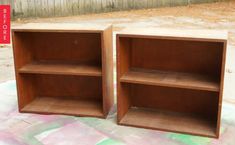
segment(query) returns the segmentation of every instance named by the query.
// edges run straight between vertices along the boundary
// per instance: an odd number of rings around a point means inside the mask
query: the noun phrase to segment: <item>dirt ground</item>
[[[227,58],[226,67],[224,96],[224,100],[235,103],[235,92],[233,88],[235,87],[235,1],[231,1],[229,2],[221,2],[209,4],[203,4],[195,5],[183,6],[168,8],[148,9],[106,13],[75,16],[66,17],[50,18],[19,19],[13,22],[12,21],[12,26],[22,24],[20,23],[36,22],[71,23],[89,24],[91,23],[100,24],[104,24],[108,23],[113,24],[115,32],[127,27],[160,27],[169,28],[192,29],[206,29],[227,30],[229,35],[228,42]],[[14,79],[14,72],[12,50],[11,46],[0,46],[0,82]]]

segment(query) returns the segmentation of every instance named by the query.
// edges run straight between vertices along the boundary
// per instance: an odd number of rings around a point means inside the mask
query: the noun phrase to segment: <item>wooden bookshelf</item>
[[[18,26],[13,28],[12,31],[14,51],[14,56],[16,76],[18,97],[19,112],[22,112],[48,114],[60,114],[82,116],[100,117],[105,118],[113,104],[113,91],[112,44],[112,26],[84,26],[73,24],[49,24],[45,23],[39,24],[34,23]]]
[[[151,28],[145,29],[126,29],[118,33],[116,37],[117,53],[117,96],[118,114],[117,119],[119,124],[137,127],[182,133],[219,138],[222,97],[227,39],[227,33],[222,31],[202,30],[204,31],[194,30],[184,30],[162,29]]]

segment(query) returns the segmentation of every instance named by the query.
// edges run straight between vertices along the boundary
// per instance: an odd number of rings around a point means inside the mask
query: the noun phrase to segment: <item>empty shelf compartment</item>
[[[147,128],[152,129],[156,129],[169,131],[186,133],[200,135],[214,137],[216,136],[216,124],[213,122],[206,119],[202,117],[190,114],[182,113],[171,112],[154,109],[138,108],[133,107],[128,110],[128,111],[122,119],[121,118],[120,124],[139,127]]]
[[[70,115],[85,116],[98,117],[102,117],[104,116],[102,108],[102,102],[97,100],[88,100],[70,99],[51,97],[36,97],[32,102],[28,104],[19,111],[24,112],[32,113],[55,114],[63,114]]]

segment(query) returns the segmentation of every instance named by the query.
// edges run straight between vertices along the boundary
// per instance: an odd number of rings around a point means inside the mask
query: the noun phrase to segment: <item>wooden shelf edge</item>
[[[161,86],[166,87],[170,87],[186,89],[201,90],[208,91],[219,92],[220,91],[219,84],[214,81],[212,81],[209,79],[203,76],[199,75],[189,75],[191,74],[181,73],[172,73],[167,72],[167,74],[164,74],[164,72],[151,72],[153,73],[145,72],[132,71],[125,74],[120,78],[120,82],[137,84],[150,85]],[[183,79],[178,79],[174,76],[178,76],[179,78],[183,78]],[[185,74],[187,75],[184,79],[184,76]],[[195,78],[199,80],[197,80],[193,79]],[[185,79],[188,79],[187,82]]]
[[[20,68],[18,71],[21,74],[44,74],[61,75],[70,75],[87,76],[94,76],[98,77],[102,76],[102,73],[101,68],[94,66],[83,65],[67,64],[63,64],[45,63],[30,63]]]
[[[66,113],[52,112],[37,111],[31,111],[23,108],[18,111],[21,113],[33,113],[33,114],[35,113],[43,115],[66,115],[70,116],[85,117],[95,117],[104,119],[107,117],[103,114],[104,115],[89,115],[81,113],[74,114],[72,113]]]

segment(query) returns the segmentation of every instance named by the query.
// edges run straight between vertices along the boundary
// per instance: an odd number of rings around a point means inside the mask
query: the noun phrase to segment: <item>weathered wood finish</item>
[[[105,86],[103,88],[103,109],[105,114],[107,115],[109,111],[113,104],[114,100],[114,83],[113,76],[114,78],[113,67],[113,39],[112,30],[112,26],[102,33],[102,38],[104,38],[101,44],[103,49],[102,50],[102,73],[105,77],[106,76],[103,80],[103,84],[105,84]]]
[[[113,104],[113,69],[112,62],[113,57],[112,50],[112,26],[93,27],[91,26],[84,27],[68,24],[41,24],[37,28],[38,24],[26,24],[21,26],[16,27],[12,29],[15,67],[17,84],[19,111],[24,112],[48,114],[62,114],[83,116],[106,117]],[[48,26],[43,29],[43,25]]]
[[[204,3],[222,1],[220,0],[0,0],[0,4],[11,4],[12,8],[12,13],[14,18],[21,17],[25,18],[26,17],[44,17],[63,16],[76,15],[92,13],[96,13],[116,11],[125,10],[137,9],[146,8],[152,8],[163,7],[176,6],[193,4],[198,3]]]
[[[118,116],[117,120],[119,124],[131,126],[190,134],[218,138],[219,134],[221,111],[222,98],[224,75],[225,58],[226,54],[227,32],[204,30],[206,31],[188,30],[158,29],[154,28],[136,29],[125,29],[117,34],[117,90]]]

